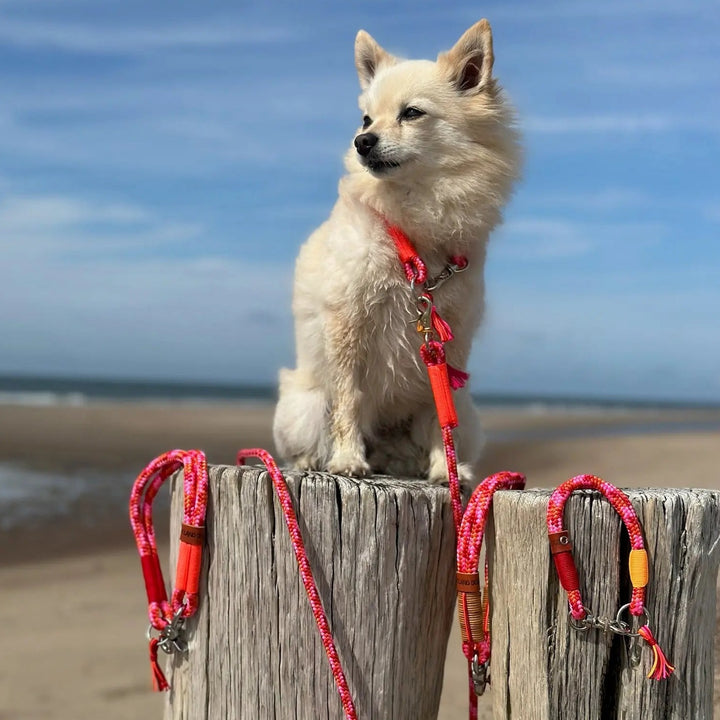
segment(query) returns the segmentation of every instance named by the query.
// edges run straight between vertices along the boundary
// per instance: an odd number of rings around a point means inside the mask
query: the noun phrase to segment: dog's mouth
[[[400,166],[400,162],[392,160],[383,160],[366,158],[364,163],[369,170],[374,173],[381,174],[389,171]]]

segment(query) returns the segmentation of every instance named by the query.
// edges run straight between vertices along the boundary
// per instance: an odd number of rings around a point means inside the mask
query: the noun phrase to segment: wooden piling
[[[455,537],[448,489],[425,482],[374,478],[368,482],[326,474],[286,474],[310,562],[360,719],[365,720],[409,719],[430,720],[437,717],[446,649],[455,601],[454,568]],[[206,541],[199,613],[187,623],[188,654],[171,656],[166,720],[336,720],[342,717],[342,708],[301,580],[284,519],[267,472],[258,468],[211,466]],[[175,558],[182,503],[181,483],[173,479],[172,554]]]
[[[556,577],[547,542],[546,515],[549,491],[499,492],[494,499],[494,537],[491,542],[493,652],[491,668],[494,720],[713,720],[713,644],[716,615],[716,584],[720,551],[720,493],[703,490],[651,490],[627,490],[642,525],[650,560],[650,576],[646,602],[653,632],[677,671],[666,681],[647,680],[653,652],[641,641],[641,662],[637,668],[630,665],[626,638],[592,629],[581,633],[568,626],[568,601]],[[575,492],[565,508],[565,526],[571,534],[584,604],[596,615],[614,619],[619,607],[630,601],[630,589],[627,565],[629,542],[621,520],[604,497],[592,491]]]
[[[717,573],[720,560],[720,493],[703,490],[654,490],[627,490],[642,524],[651,563],[646,603],[653,632],[677,671],[668,681],[647,680],[653,652],[639,639],[641,665],[632,665],[633,647],[626,638],[594,629],[581,633],[568,626],[567,599],[556,578],[547,543],[546,514],[550,491],[498,492],[487,534],[492,587],[492,696],[494,720],[712,720],[713,662]],[[454,606],[455,537],[448,490],[425,482],[386,478],[363,481],[326,474],[288,473],[287,477],[310,561],[360,719],[365,720],[432,720],[437,717],[446,647]],[[300,577],[283,516],[267,473],[259,468],[211,467],[206,544],[199,614],[188,623],[189,653],[172,657],[165,720],[336,720],[344,715]],[[566,502],[565,525],[572,535],[583,600],[595,616],[612,619],[631,596],[627,565],[629,544],[624,525],[607,500],[596,492],[580,491]],[[176,477],[173,484],[173,559],[177,550],[183,491]]]

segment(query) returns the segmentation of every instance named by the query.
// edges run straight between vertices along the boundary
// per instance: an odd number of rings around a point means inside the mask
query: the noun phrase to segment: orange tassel
[[[651,669],[647,677],[656,680],[666,679],[674,672],[675,668],[669,662],[659,646],[649,627],[645,625],[638,630],[638,634],[651,646],[654,654],[654,661]]]
[[[170,687],[160,666],[158,660],[158,646],[159,642],[158,638],[151,638],[149,645],[150,657],[152,676],[153,691],[158,692],[167,691]]]

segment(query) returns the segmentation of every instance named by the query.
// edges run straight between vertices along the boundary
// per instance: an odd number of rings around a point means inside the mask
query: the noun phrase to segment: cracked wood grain
[[[454,532],[448,490],[425,482],[378,478],[362,481],[325,474],[286,474],[309,559],[360,718],[364,720],[431,720],[437,717],[445,655],[454,606]],[[169,680],[173,686],[166,703],[165,720],[335,720],[343,717],[342,708],[302,583],[283,516],[267,473],[260,468],[210,467],[210,488],[200,611],[189,623],[189,651],[186,657],[172,657]],[[174,479],[171,557],[175,557],[182,501],[182,484]]]

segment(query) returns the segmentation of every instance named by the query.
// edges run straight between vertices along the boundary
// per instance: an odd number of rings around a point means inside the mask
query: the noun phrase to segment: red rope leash
[[[468,663],[469,689],[469,700],[472,718],[477,716],[477,696],[482,695],[489,680],[488,670],[490,658],[489,603],[488,568],[486,561],[484,570],[485,585],[482,594],[480,590],[479,561],[486,524],[494,494],[499,490],[522,490],[525,485],[525,476],[511,472],[500,472],[486,478],[474,491],[465,510],[458,535],[457,552],[457,575],[458,609],[462,640],[462,648]]]
[[[270,454],[262,449],[243,449],[237,453],[237,463],[243,465],[246,459],[253,457],[259,458],[265,465],[272,479],[275,490],[282,508],[299,568],[302,581],[308,597],[328,659],[344,711],[345,719],[350,720],[357,720],[357,715],[349,689],[338,655],[307,556],[290,494],[284,477]]]
[[[132,488],[129,505],[130,521],[138,550],[147,594],[150,625],[148,635],[153,684],[155,690],[167,690],[169,686],[157,660],[158,650],[162,649],[167,653],[178,651],[184,652],[186,647],[181,637],[181,631],[185,620],[196,612],[198,605],[199,578],[201,569],[205,514],[207,499],[207,468],[205,456],[201,451],[172,450],[156,458],[140,473]],[[152,519],[152,504],[160,488],[167,478],[182,467],[184,475],[183,483],[184,495],[183,519],[174,589],[169,602],[158,554]],[[157,637],[150,636],[153,628],[160,633]]]
[[[461,491],[457,470],[457,460],[452,431],[459,424],[451,391],[463,386],[470,375],[448,365],[445,357],[444,344],[453,339],[451,328],[441,317],[434,303],[432,293],[453,276],[469,267],[465,257],[453,257],[440,274],[429,279],[426,266],[406,234],[397,226],[385,221],[387,231],[395,246],[401,264],[412,289],[418,284],[425,285],[416,300],[418,314],[417,321],[417,330],[426,340],[420,349],[421,357],[426,366],[443,437],[455,527],[458,534],[463,513]],[[433,336],[437,336],[440,340],[433,340]]]
[[[648,580],[648,560],[641,527],[634,509],[627,495],[613,485],[595,476],[589,475],[579,475],[562,484],[552,494],[548,505],[547,522],[551,551],[559,579],[568,596],[572,624],[575,629],[585,631],[592,627],[631,637],[640,636],[653,648],[654,660],[648,678],[665,679],[674,671],[674,667],[668,662],[649,628],[649,614],[645,606],[645,590]],[[632,548],[629,559],[629,571],[633,588],[630,603],[620,608],[615,621],[600,619],[592,615],[584,605],[581,598],[579,577],[572,554],[572,545],[568,532],[563,529],[563,514],[566,501],[573,492],[579,489],[590,489],[598,491],[606,497],[620,516],[629,534]],[[635,633],[621,618],[626,608],[635,617],[644,617],[645,623]]]
[[[153,638],[148,631],[150,657],[154,690],[167,690],[169,685],[158,663],[158,650],[163,649],[166,653],[186,651],[187,647],[181,634],[185,620],[197,611],[208,481],[206,459],[201,451],[174,450],[157,457],[140,473],[133,486],[130,498],[130,520],[138,549],[147,593],[150,626],[160,633]],[[317,588],[315,584],[286,482],[269,453],[260,449],[240,450],[236,458],[241,466],[248,457],[257,457],[263,461],[270,474],[284,514],[302,578],[340,696],[346,720],[358,719]],[[160,488],[167,478],[182,467],[184,474],[183,486],[184,490],[183,519],[174,591],[168,600],[157,550],[152,518],[152,504]]]
[[[448,365],[443,345],[453,339],[452,329],[439,315],[432,293],[448,280],[469,266],[466,257],[454,256],[437,277],[428,278],[426,266],[403,231],[399,228],[386,222],[387,230],[395,245],[400,262],[412,289],[419,283],[424,287],[416,299],[418,315],[417,330],[425,339],[419,354],[426,366],[442,435],[457,542],[457,573],[458,607],[464,653],[468,661],[469,720],[477,720],[477,697],[483,693],[489,680],[488,670],[490,657],[489,596],[487,565],[485,569],[485,591],[480,593],[478,562],[487,514],[495,491],[502,489],[523,489],[525,482],[524,476],[514,473],[499,473],[484,480],[474,491],[464,513],[457,467],[457,457],[452,430],[459,425],[452,391],[464,386],[469,377],[467,373]]]
[[[458,426],[457,414],[452,394],[448,368],[442,343],[430,339],[420,350],[421,357],[426,366],[441,429],[448,471],[448,478],[453,512],[454,524],[458,535],[463,514],[462,498],[457,466],[457,459],[452,430]]]

